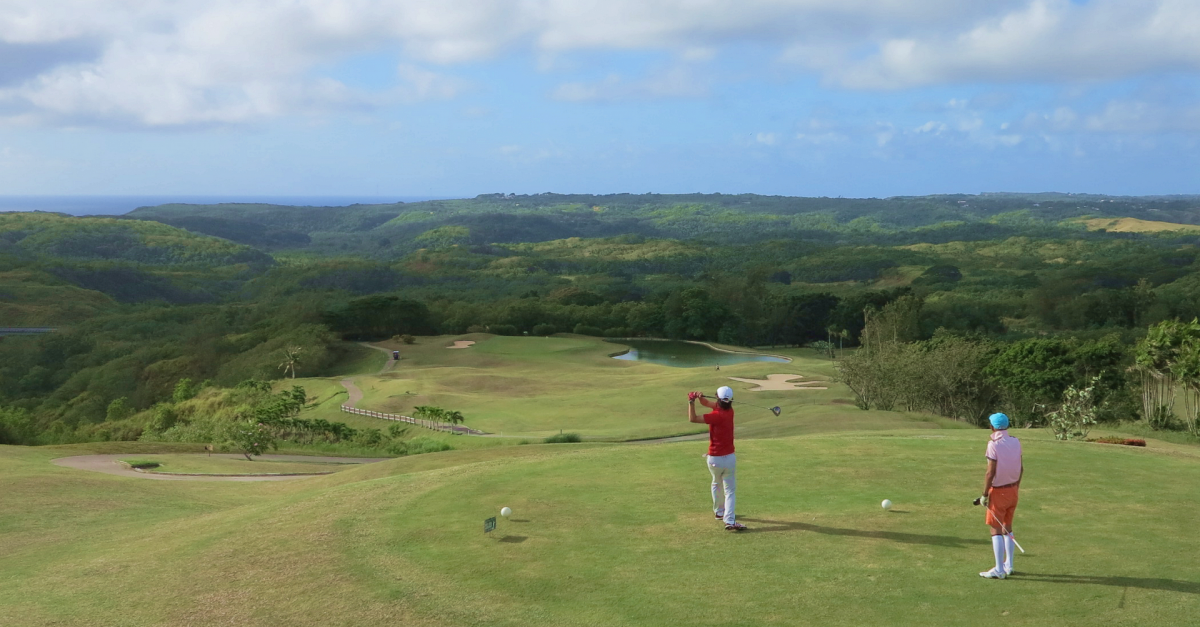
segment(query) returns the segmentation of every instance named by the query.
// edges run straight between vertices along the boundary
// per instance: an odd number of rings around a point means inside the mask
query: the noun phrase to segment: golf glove
[[[693,391],[688,393],[688,397],[689,401],[694,401],[702,395],[700,394],[702,393]]]
[[[988,507],[989,501],[989,496],[987,495],[982,495],[979,499],[980,506],[981,505],[985,507],[985,508]]]

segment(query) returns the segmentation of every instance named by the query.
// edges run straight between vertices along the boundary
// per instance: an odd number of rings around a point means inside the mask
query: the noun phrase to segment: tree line
[[[1074,337],[1036,337],[1006,342],[982,336],[959,336],[941,332],[926,340],[919,337],[915,318],[920,303],[907,296],[866,314],[861,348],[841,357],[837,363],[839,377],[853,392],[860,409],[926,411],[985,427],[988,414],[1001,410],[1008,414],[1016,427],[1048,426],[1063,437],[1086,435],[1089,423],[1140,420],[1153,429],[1183,429],[1200,436],[1200,322],[1163,321],[1150,327],[1143,338],[1132,345],[1116,333],[1090,339]],[[1183,402],[1182,412],[1175,405],[1178,391]]]

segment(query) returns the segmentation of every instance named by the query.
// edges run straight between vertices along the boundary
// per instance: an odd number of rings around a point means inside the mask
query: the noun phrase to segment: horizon
[[[132,195],[49,195],[0,195],[0,213],[13,212],[38,212],[61,213],[78,217],[126,215],[136,209],[171,204],[206,205],[225,204],[262,204],[297,207],[343,208],[355,205],[410,203],[443,200],[466,200],[504,192],[486,192],[472,195],[407,196],[317,195],[306,196],[284,195],[188,195],[184,194]],[[563,192],[544,192],[532,194],[514,194],[518,196],[536,196],[546,194],[581,196],[648,195],[672,196],[695,195],[713,196],[730,195],[748,195],[806,199],[817,198],[861,200],[953,196],[979,197],[1012,195],[1017,196],[1053,196],[1124,199],[1183,200],[1197,198],[1200,194],[1168,194],[1116,195],[1085,192],[1064,192],[1052,191],[1030,192],[993,191],[972,193],[939,193],[889,196],[808,196],[777,194],[710,192],[647,192],[643,194],[620,192],[601,194]]]

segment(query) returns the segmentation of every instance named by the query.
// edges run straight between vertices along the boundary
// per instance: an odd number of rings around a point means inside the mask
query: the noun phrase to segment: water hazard
[[[789,363],[788,359],[767,355],[752,353],[730,352],[713,349],[705,345],[687,342],[663,340],[622,340],[614,342],[630,348],[627,352],[614,356],[615,360],[644,361],[672,367],[709,367],[750,362],[766,362]]]

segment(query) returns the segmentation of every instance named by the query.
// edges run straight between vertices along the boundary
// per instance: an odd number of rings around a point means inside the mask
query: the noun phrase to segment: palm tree
[[[283,361],[279,366],[284,372],[286,376],[290,369],[292,380],[296,377],[295,369],[296,363],[300,360],[300,355],[303,349],[302,347],[293,345],[283,349]]]
[[[455,410],[456,411],[447,411],[446,416],[447,421],[453,425],[458,425],[464,422],[464,418],[463,414],[459,411]]]
[[[437,429],[441,430],[441,424],[444,419],[446,412],[444,409],[437,407],[429,407],[431,417],[435,422]]]

